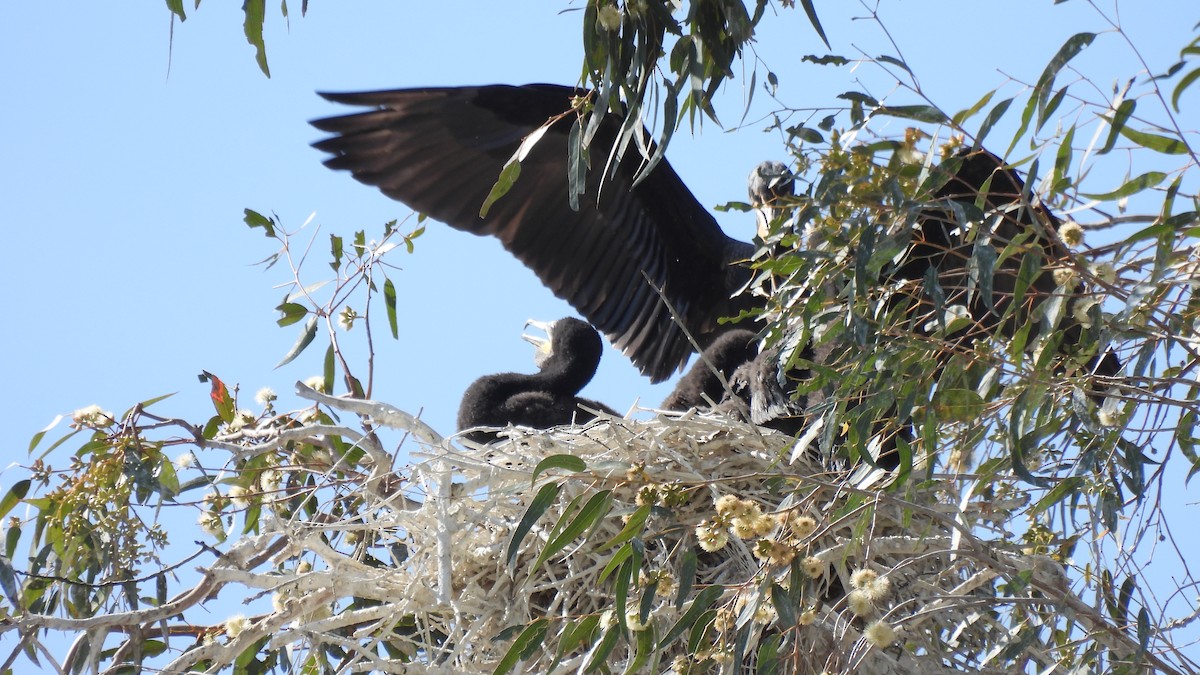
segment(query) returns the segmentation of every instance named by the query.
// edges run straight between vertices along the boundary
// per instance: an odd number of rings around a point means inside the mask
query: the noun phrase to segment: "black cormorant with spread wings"
[[[656,383],[682,368],[694,350],[689,333],[703,350],[733,326],[717,321],[761,305],[748,294],[736,294],[750,277],[750,269],[737,263],[752,257],[754,245],[726,236],[664,158],[636,184],[642,159],[632,147],[619,163],[605,171],[607,153],[620,133],[621,119],[611,113],[604,118],[590,144],[594,148],[578,210],[572,210],[568,196],[568,143],[575,116],[571,102],[586,91],[556,85],[490,86],[414,89],[322,95],[330,101],[369,108],[365,111],[313,121],[316,128],[335,134],[313,145],[333,155],[324,161],[329,168],[349,170],[357,180],[380,188],[387,195],[454,228],[499,239],[503,246],[532,270],[553,293],[569,302]],[[547,122],[549,126],[520,162],[520,175],[511,188],[481,216],[481,209],[506,164],[526,139]],[[790,192],[792,178],[783,164],[766,162],[752,176],[752,190]]]

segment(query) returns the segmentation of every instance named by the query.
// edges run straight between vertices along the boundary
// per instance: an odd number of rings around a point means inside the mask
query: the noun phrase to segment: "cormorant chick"
[[[526,335],[521,336],[539,348],[534,358],[540,372],[534,374],[504,373],[481,377],[468,387],[460,405],[457,423],[459,431],[475,427],[503,427],[511,424],[541,429],[562,425],[587,422],[596,416],[584,408],[620,417],[619,413],[599,402],[577,397],[578,392],[594,377],[604,346],[597,331],[584,321],[568,317],[548,324],[531,320],[525,324],[546,331],[547,339],[543,340]],[[470,440],[483,443],[497,440],[497,433],[489,431],[475,431],[464,435]]]
[[[734,329],[723,334],[707,348],[689,370],[677,383],[675,388],[659,407],[665,410],[682,412],[692,408],[707,409],[728,395],[727,384],[732,384],[731,379],[735,370],[757,357],[759,341],[756,332],[744,329]]]

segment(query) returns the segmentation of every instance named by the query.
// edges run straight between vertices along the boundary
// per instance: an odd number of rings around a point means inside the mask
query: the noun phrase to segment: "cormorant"
[[[729,394],[727,386],[732,384],[731,379],[738,368],[757,357],[759,352],[759,340],[757,332],[739,328],[728,331],[715,340],[701,355],[676,385],[671,393],[659,406],[664,410],[681,412],[693,408],[707,409],[722,401]]]
[[[749,269],[739,263],[752,257],[755,245],[727,237],[664,158],[635,184],[643,159],[631,150],[610,165],[606,154],[591,157],[578,210],[570,208],[568,140],[577,121],[571,103],[586,90],[552,85],[490,85],[321,95],[331,101],[370,108],[362,112],[313,121],[316,128],[335,134],[313,145],[333,155],[324,162],[331,168],[349,170],[356,179],[442,222],[473,234],[494,236],[560,297],[566,299],[657,383],[683,367],[694,348],[687,333],[705,350],[735,326],[717,319],[763,309],[762,298],[739,292],[751,278]],[[947,161],[941,171],[950,175],[930,206],[916,218],[910,255],[884,275],[884,282],[924,280],[932,267],[945,296],[945,305],[965,304],[980,327],[994,328],[1012,300],[1022,254],[997,263],[990,298],[976,291],[966,300],[973,243],[964,234],[965,223],[990,211],[1007,212],[991,234],[995,245],[1025,238],[1020,250],[1037,252],[1043,261],[1060,259],[1065,253],[1057,239],[1034,227],[1033,212],[1045,213],[1041,227],[1052,230],[1057,222],[1049,213],[1028,203],[1020,177],[997,157],[981,149]],[[759,209],[760,237],[775,197],[791,190],[791,176],[783,165],[767,163],[751,174],[751,198]],[[1024,307],[1000,327],[1008,333],[1028,317],[1033,303],[1055,291],[1052,275],[1043,270],[1025,294]],[[521,149],[520,176],[482,217],[481,210],[505,166]],[[589,147],[605,150],[614,146],[623,122],[618,115],[607,115],[599,125]],[[917,290],[914,323],[933,309],[928,297]],[[535,144],[523,143],[535,133],[542,134]],[[781,378],[757,376],[763,384]],[[762,410],[774,407],[764,399]]]
[[[656,383],[683,367],[694,349],[687,333],[704,349],[732,327],[717,320],[760,307],[762,301],[738,292],[750,278],[749,269],[736,263],[751,258],[755,246],[726,236],[664,158],[635,185],[642,160],[632,149],[610,167],[605,160],[623,126],[618,115],[605,116],[590,144],[594,151],[578,210],[572,210],[568,196],[568,143],[576,115],[571,112],[573,99],[589,94],[585,89],[539,84],[414,89],[321,95],[330,101],[371,108],[364,112],[316,120],[311,124],[334,135],[313,145],[333,156],[324,161],[329,168],[349,170],[358,181],[378,187],[387,195],[459,230],[495,237],[560,298],[566,299]],[[546,124],[544,133],[521,160],[518,180],[481,218],[481,208],[505,166],[526,138]],[[782,164],[775,163],[757,173],[760,189],[790,190],[791,178]]]
[[[526,325],[546,331],[547,339],[543,340],[527,335],[521,336],[538,347],[534,358],[540,372],[534,374],[504,373],[481,377],[469,386],[463,397],[458,414],[457,426],[459,431],[475,427],[503,427],[511,424],[541,429],[567,424],[588,422],[596,416],[590,410],[620,417],[619,413],[599,402],[578,397],[578,392],[594,377],[604,345],[595,329],[584,321],[569,316],[548,324],[531,320]],[[494,432],[478,431],[466,434],[466,438],[479,442],[488,442],[498,438]]]

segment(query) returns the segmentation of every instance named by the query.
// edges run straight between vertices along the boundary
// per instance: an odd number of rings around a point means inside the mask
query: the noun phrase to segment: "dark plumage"
[[[313,145],[334,156],[324,161],[330,168],[349,170],[358,181],[379,187],[385,194],[457,229],[495,237],[553,292],[570,303],[657,383],[683,367],[693,350],[685,330],[704,348],[731,327],[717,320],[759,305],[749,294],[731,298],[749,279],[749,270],[736,263],[752,256],[753,245],[727,237],[664,159],[635,186],[641,159],[631,148],[605,177],[607,154],[620,132],[621,120],[616,114],[605,117],[591,143],[592,155],[579,211],[571,210],[568,197],[568,137],[577,116],[571,112],[571,100],[588,92],[555,85],[495,86],[436,88],[322,95],[330,101],[371,108],[364,112],[313,121],[315,127],[335,135]],[[521,162],[520,177],[481,219],[480,209],[504,167],[526,137],[553,118],[553,122]],[[653,287],[661,289],[680,319],[677,324]]]
[[[503,427],[511,424],[541,429],[592,420],[595,415],[584,408],[616,416],[621,416],[607,406],[595,401],[578,397],[578,393],[594,376],[603,348],[600,336],[588,323],[569,317],[547,324],[531,321],[527,324],[546,330],[547,340],[522,336],[539,347],[535,359],[540,371],[534,374],[504,373],[482,377],[469,386],[463,397],[458,414],[459,431],[475,427]],[[488,442],[497,438],[494,432],[477,431],[467,434],[467,438],[479,442]]]
[[[984,338],[998,331],[1008,336],[1030,321],[1036,320],[1038,306],[1058,290],[1052,270],[1070,256],[1057,234],[1062,221],[1042,205],[1031,202],[1021,177],[999,157],[983,149],[963,150],[934,169],[938,180],[944,180],[918,218],[913,231],[913,242],[905,259],[889,276],[895,280],[924,281],[930,268],[935,270],[945,306],[958,305],[966,307],[974,325],[966,333],[972,338]],[[992,293],[983,293],[981,283],[970,280],[970,266],[978,237],[968,237],[968,228],[989,224],[991,243],[997,257],[989,283]],[[1111,351],[1091,359],[1090,370],[1108,377],[1120,371],[1121,363]],[[933,303],[927,292],[919,296],[915,324],[918,329],[936,319]],[[1074,351],[1082,336],[1082,328],[1067,314],[1062,345],[1064,352]],[[1021,266],[1034,261],[1037,270],[1014,308]],[[1015,252],[1003,258],[1004,249],[1011,245]]]
[[[728,394],[727,386],[736,369],[758,356],[759,340],[756,332],[744,329],[735,329],[723,334],[706,349],[688,371],[676,384],[675,388],[659,406],[666,411],[685,411],[692,408],[706,409],[719,402]]]
[[[751,276],[741,263],[753,255],[754,245],[727,237],[664,159],[635,186],[642,159],[631,149],[609,167],[607,153],[620,133],[621,117],[609,114],[597,128],[578,210],[572,210],[568,196],[568,144],[576,115],[570,111],[572,99],[589,92],[555,85],[492,86],[323,94],[330,101],[369,108],[363,112],[313,121],[315,126],[334,135],[313,145],[333,155],[325,163],[457,229],[495,237],[557,295],[569,302],[657,383],[683,367],[694,348],[687,333],[705,350],[734,327],[717,319],[763,308],[762,300],[749,293],[737,294]],[[998,327],[1008,335],[1029,318],[1038,301],[1056,290],[1050,272],[1039,273],[1010,321],[999,320],[1014,300],[1015,277],[1025,255],[1034,252],[1045,262],[1061,259],[1067,251],[1045,231],[1057,228],[1057,220],[1045,210],[1028,204],[1020,177],[990,152],[976,151],[953,158],[936,169],[947,176],[915,223],[910,254],[881,280],[923,282],[932,268],[944,295],[943,305],[964,304],[977,324],[970,337],[984,337]],[[987,222],[986,214],[1004,212],[991,234],[998,251],[1009,241],[1021,241],[1017,254],[997,263],[991,294],[980,294],[967,275],[975,240],[964,235],[966,222]],[[800,423],[803,404],[790,400],[794,380],[773,374],[767,357],[760,357],[758,374],[747,371],[742,390],[762,419],[787,401],[787,417]],[[773,202],[791,190],[791,176],[784,165],[768,162],[751,174],[751,200],[757,206],[760,228],[773,217]],[[544,134],[522,157],[520,177],[482,218],[479,211],[506,164],[526,139],[545,124]],[[914,289],[913,324],[919,330],[934,317],[929,294]],[[1080,331],[1067,327],[1066,344],[1076,342]],[[760,383],[759,401],[753,402],[752,382]],[[669,309],[654,288],[663,290]]]

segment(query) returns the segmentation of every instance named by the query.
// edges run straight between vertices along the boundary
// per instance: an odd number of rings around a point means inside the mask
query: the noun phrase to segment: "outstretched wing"
[[[733,262],[750,256],[752,246],[727,237],[664,159],[639,185],[632,185],[641,159],[632,151],[605,177],[606,154],[618,135],[621,121],[615,116],[605,119],[590,146],[594,148],[579,211],[571,210],[568,197],[568,137],[576,116],[569,114],[554,122],[521,162],[519,179],[481,218],[480,210],[503,168],[526,137],[553,118],[569,111],[571,98],[586,92],[556,85],[494,86],[413,89],[321,95],[337,103],[368,107],[368,111],[313,121],[316,128],[335,134],[313,146],[334,156],[324,161],[329,168],[349,170],[356,179],[456,229],[497,238],[558,296],[568,301],[657,383],[685,364],[693,348],[650,283],[662,289],[687,330],[704,346],[726,329],[716,319],[738,312],[729,297],[749,275]]]

